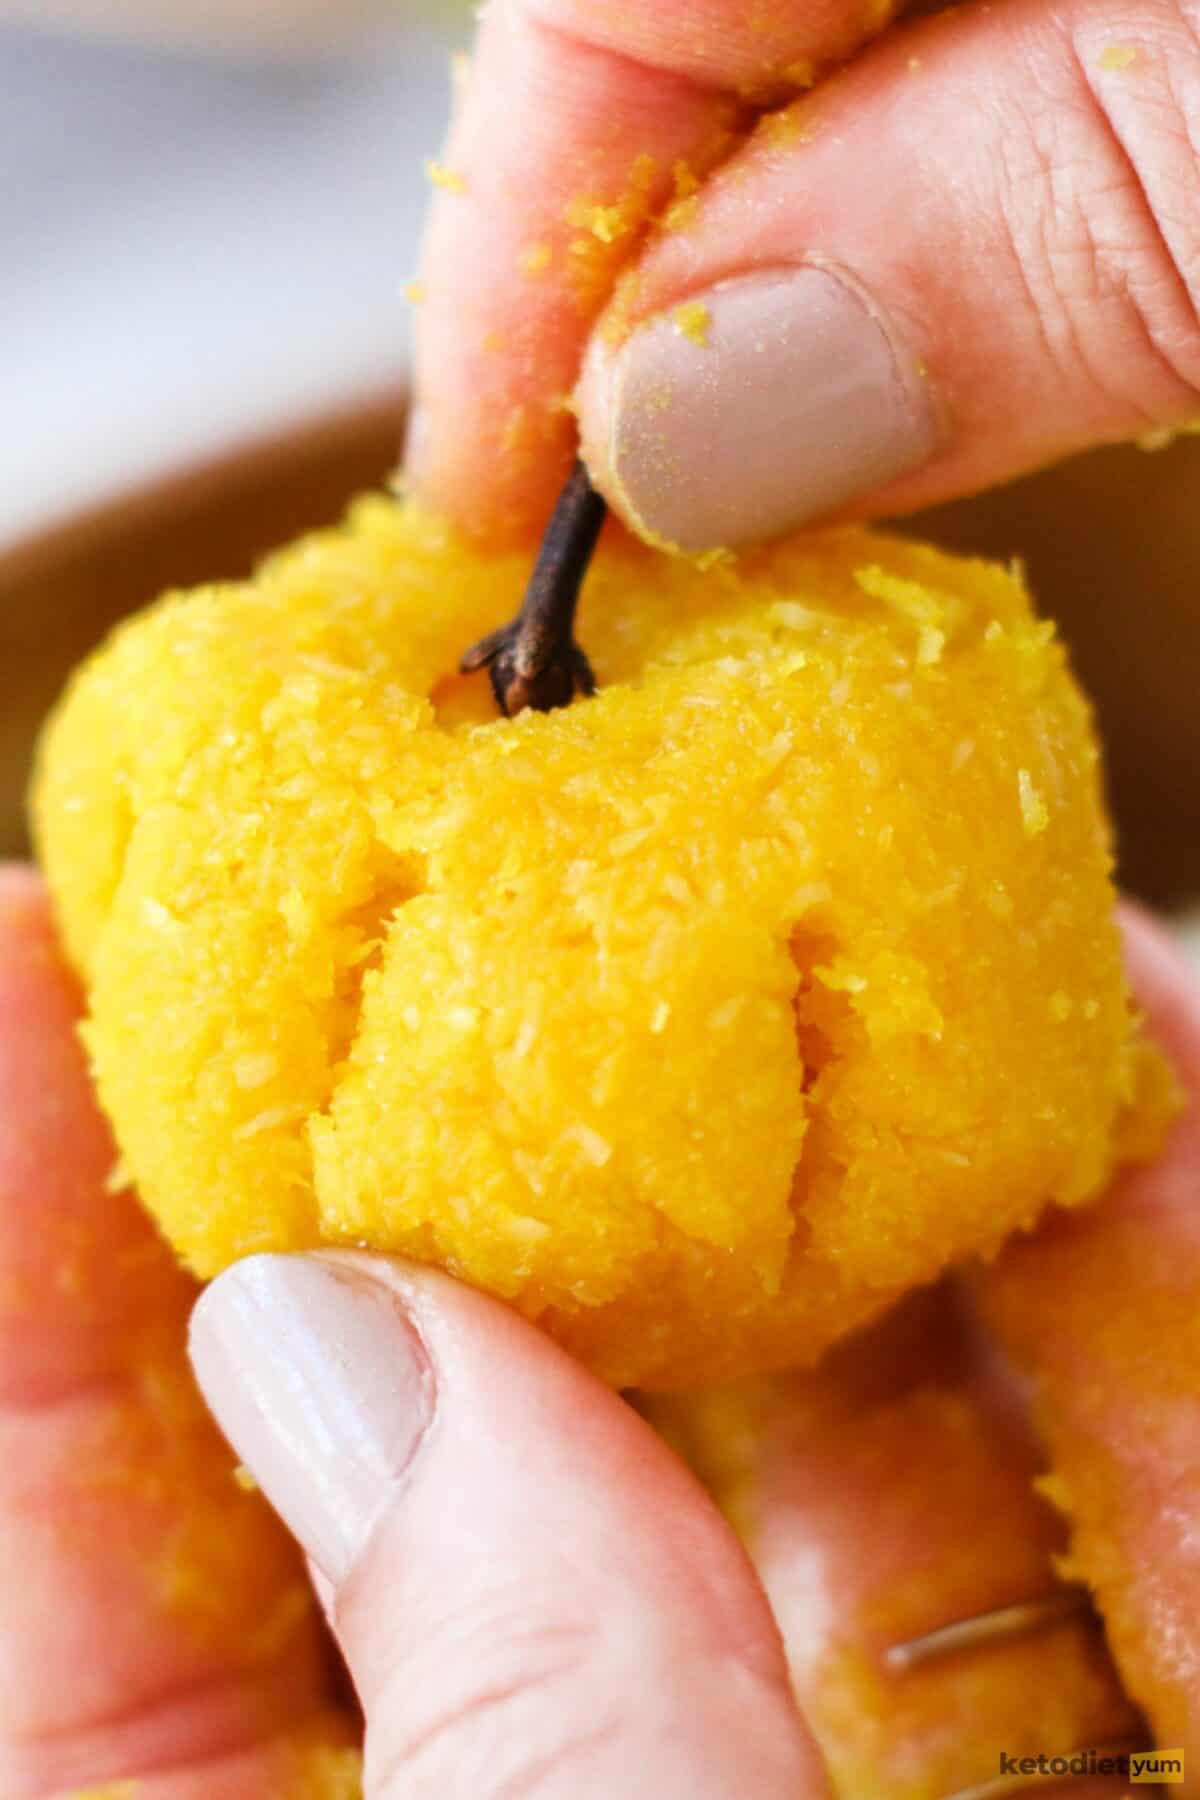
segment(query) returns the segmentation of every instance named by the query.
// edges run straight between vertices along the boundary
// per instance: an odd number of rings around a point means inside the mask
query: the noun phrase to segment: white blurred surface
[[[155,41],[213,45],[234,56],[256,46],[292,52],[338,44],[381,23],[392,26],[403,11],[414,11],[412,0],[273,0],[0,0],[0,19],[11,18],[54,29],[137,36]]]
[[[437,149],[448,103],[447,45],[433,27],[412,25],[364,51],[289,61],[150,48],[128,43],[62,38],[6,23],[0,36],[0,545],[152,475],[171,472],[224,448],[401,382],[409,327],[402,287],[414,266],[426,191],[421,158]]]

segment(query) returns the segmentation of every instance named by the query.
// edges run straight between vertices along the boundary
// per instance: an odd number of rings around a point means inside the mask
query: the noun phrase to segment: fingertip
[[[403,1777],[406,1793],[499,1787],[547,1761],[588,1791],[625,1791],[631,1756],[645,1772],[663,1762],[674,1775],[721,1751],[695,1717],[697,1692],[709,1691],[715,1719],[740,1710],[760,1727],[752,1759],[772,1782],[784,1769],[795,1794],[823,1793],[815,1754],[794,1712],[777,1635],[744,1556],[704,1492],[630,1407],[508,1307],[431,1269],[363,1252],[257,1257],[219,1277],[195,1311],[192,1330],[193,1364],[227,1436],[321,1572],[323,1595],[368,1714],[368,1784]]]
[[[1126,901],[1121,906],[1121,920],[1128,977],[1134,1000],[1143,1012],[1148,1035],[1162,1047],[1193,1113],[1200,1104],[1200,978],[1177,937],[1163,920],[1138,903]],[[1177,1159],[1181,1128],[1185,1147],[1195,1126],[1184,1121],[1168,1144],[1165,1160],[1168,1166]],[[1143,1185],[1136,1167],[1126,1179],[1136,1187]],[[1140,1172],[1152,1178],[1157,1164]]]
[[[27,1206],[34,1200],[47,1209],[59,1193],[79,1192],[81,1177],[102,1180],[114,1162],[114,1151],[88,1086],[84,1056],[75,1030],[82,1003],[78,987],[61,954],[44,887],[32,870],[10,865],[0,871],[0,1233],[13,1204]]]
[[[0,1389],[14,1401],[70,1391],[127,1365],[133,1343],[166,1318],[178,1319],[190,1284],[136,1202],[93,1091],[78,1028],[83,996],[60,950],[44,886],[30,870],[6,867],[0,874]]]
[[[1171,997],[1200,1016],[1200,984],[1195,966],[1168,922],[1140,900],[1125,898],[1120,906],[1120,917],[1129,972],[1135,987],[1149,995]]]
[[[31,935],[44,935],[50,929],[50,908],[44,885],[38,872],[29,864],[0,862],[0,954],[9,939]]]
[[[227,1438],[307,1553],[335,1587],[354,1565],[392,1486],[401,1480],[432,1418],[436,1395],[429,1357],[396,1292],[367,1259],[329,1257],[319,1254],[262,1254],[245,1258],[216,1277],[193,1308],[187,1340],[192,1367],[206,1400]]]

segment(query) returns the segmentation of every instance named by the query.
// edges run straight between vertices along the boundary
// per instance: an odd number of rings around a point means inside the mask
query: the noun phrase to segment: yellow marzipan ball
[[[1131,1024],[1114,922],[1109,847],[1091,719],[1049,625],[1037,622],[1015,574],[856,529],[837,529],[701,568],[611,536],[589,575],[580,627],[602,690],[564,712],[498,720],[484,680],[453,675],[462,648],[515,610],[528,562],[481,557],[412,507],[370,498],[346,525],[287,549],[250,581],[172,597],[122,629],[79,675],[46,734],[35,796],[36,831],[69,948],[90,990],[88,1044],[127,1167],[167,1235],[201,1276],[255,1250],[366,1244],[434,1262],[512,1302],[614,1383],[671,1386],[805,1359],[965,1253],[989,1253],[1051,1200],[1069,1206],[1097,1193],[1114,1164],[1147,1057]]]

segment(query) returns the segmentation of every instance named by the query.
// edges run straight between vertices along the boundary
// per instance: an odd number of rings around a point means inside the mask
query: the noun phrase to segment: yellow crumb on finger
[[[1133,67],[1140,60],[1141,52],[1137,46],[1113,44],[1105,48],[1099,59],[1099,66],[1103,71],[1114,72],[1122,71]]]
[[[428,179],[433,186],[448,192],[464,195],[468,192],[468,184],[465,176],[458,171],[433,159],[426,159],[425,170]]]
[[[543,241],[529,243],[523,250],[519,260],[519,266],[523,273],[530,275],[541,274],[549,268],[553,259],[553,249],[550,243]]]
[[[673,327],[677,334],[688,339],[699,347],[708,347],[711,316],[708,306],[702,302],[692,301],[677,306],[671,315]]]

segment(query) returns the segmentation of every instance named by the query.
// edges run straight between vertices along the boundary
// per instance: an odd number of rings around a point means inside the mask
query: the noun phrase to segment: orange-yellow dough
[[[1113,918],[1109,844],[1090,717],[1048,624],[1037,623],[1014,573],[848,528],[700,568],[612,538],[590,574],[580,624],[602,691],[562,713],[497,720],[485,682],[452,675],[461,649],[516,609],[528,561],[483,559],[413,509],[375,498],[350,523],[282,553],[253,582],[174,597],[122,630],[79,676],[46,735],[35,799],[36,831],[70,950],[90,990],[89,1046],[127,1166],[171,1241],[202,1276],[256,1249],[366,1243],[434,1261],[514,1302],[613,1382],[668,1386],[805,1359],[964,1252],[989,1252],[1050,1201],[1078,1204],[1106,1182],[1145,1058],[1131,1025]]]

